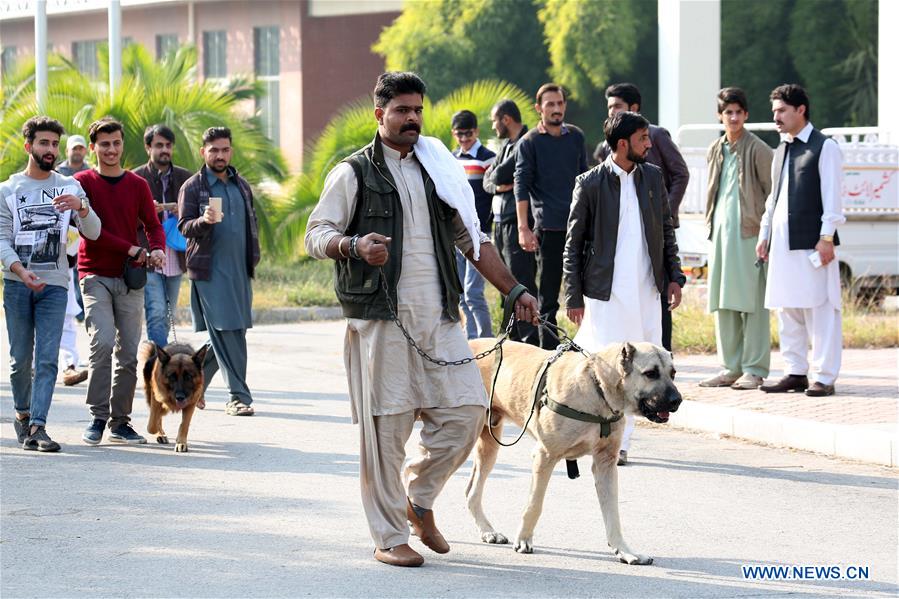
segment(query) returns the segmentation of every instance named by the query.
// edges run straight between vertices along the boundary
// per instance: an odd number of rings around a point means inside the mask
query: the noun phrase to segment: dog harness
[[[576,351],[581,349],[571,344],[563,344],[572,346],[556,353],[544,362],[539,371],[532,391],[535,403],[545,407],[556,413],[565,417],[580,421],[600,424],[600,438],[608,438],[611,434],[611,424],[622,418],[622,413],[613,410],[605,399],[599,382],[591,371],[599,395],[613,413],[612,417],[608,418],[603,416],[579,411],[556,401],[550,398],[546,389],[546,383],[549,367],[561,356],[564,351]]]

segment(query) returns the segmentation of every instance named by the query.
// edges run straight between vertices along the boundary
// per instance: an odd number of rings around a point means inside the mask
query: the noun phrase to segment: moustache
[[[401,126],[400,133],[408,131],[414,131],[420,134],[421,130],[419,125],[412,123],[408,123]]]

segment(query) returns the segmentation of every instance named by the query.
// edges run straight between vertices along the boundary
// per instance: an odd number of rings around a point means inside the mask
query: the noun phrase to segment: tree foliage
[[[768,120],[770,115],[769,93],[775,86],[795,81],[804,86],[810,94],[813,121],[817,127],[872,125],[876,123],[877,101],[877,2],[868,0],[756,0],[752,2],[722,2],[722,84],[742,87],[748,94],[752,121]]]
[[[786,0],[782,2],[763,2],[724,2],[721,7],[722,17],[721,40],[722,87],[735,86],[744,89],[748,95],[750,118],[754,121],[766,121],[770,119],[770,107],[769,94],[773,88],[785,82],[798,80],[790,55],[786,50],[783,28],[772,25],[787,23],[795,0]]]
[[[98,78],[89,78],[62,56],[54,55],[49,59],[47,103],[39,110],[34,87],[34,60],[25,61],[3,80],[3,96],[0,102],[0,181],[23,167],[27,157],[22,147],[21,127],[27,119],[38,114],[46,114],[60,121],[68,134],[81,134],[86,137],[89,124],[100,117],[111,116],[121,121],[125,130],[123,166],[130,169],[147,162],[142,133],[147,125],[161,123],[168,125],[176,134],[173,162],[190,170],[197,170],[203,163],[199,152],[203,131],[210,126],[228,126],[232,131],[235,149],[233,164],[254,186],[266,179],[282,180],[286,175],[286,164],[280,152],[265,136],[258,118],[247,116],[243,103],[262,95],[262,87],[247,78],[231,78],[225,86],[211,82],[198,83],[196,79],[197,52],[193,46],[184,46],[157,63],[147,50],[139,45],[129,45],[123,49],[121,83],[114,97],[110,98],[107,73],[108,52],[104,44],[97,50],[102,73]],[[271,243],[271,207],[268,197],[259,191],[257,195],[261,231],[264,243]]]
[[[373,50],[383,56],[388,70],[414,70],[426,80],[432,97],[443,97],[453,90],[474,80],[485,79],[502,79],[532,93],[544,82],[549,65],[548,53],[543,41],[543,28],[537,17],[537,4],[543,0],[431,0],[423,2],[408,2],[402,14],[381,35]]]
[[[371,99],[363,99],[345,108],[330,121],[313,145],[303,172],[292,181],[286,201],[278,206],[276,213],[279,224],[274,235],[278,242],[277,251],[285,256],[303,254],[303,236],[309,214],[318,201],[327,175],[339,161],[372,141],[377,130]],[[521,107],[527,107],[529,96],[516,86],[506,82],[490,80],[473,82],[451,92],[437,102],[425,97],[422,134],[437,137],[449,148],[455,147],[450,125],[451,115],[463,108],[476,113],[483,142],[490,134],[490,110],[499,99],[506,98],[513,100]]]
[[[543,26],[551,64],[549,71],[552,79],[564,85],[574,99],[586,97],[594,90],[603,88],[609,83],[611,73],[627,70],[635,54],[637,37],[634,33],[637,27],[637,20],[632,4],[625,0],[594,0],[588,1],[554,0],[544,0],[544,4],[537,14]]]

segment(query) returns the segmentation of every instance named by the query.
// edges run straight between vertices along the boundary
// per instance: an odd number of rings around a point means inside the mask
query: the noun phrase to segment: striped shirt
[[[476,208],[482,231],[489,234],[491,225],[493,219],[491,213],[492,196],[484,190],[483,185],[484,174],[496,157],[495,153],[484,147],[477,139],[467,152],[463,152],[461,148],[457,148],[452,154],[461,162],[474,192]]]

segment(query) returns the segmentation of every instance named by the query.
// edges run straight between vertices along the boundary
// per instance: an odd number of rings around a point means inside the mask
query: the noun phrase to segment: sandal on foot
[[[230,401],[226,406],[225,413],[230,416],[250,416],[254,415],[254,411],[253,407],[240,401],[235,399]]]

